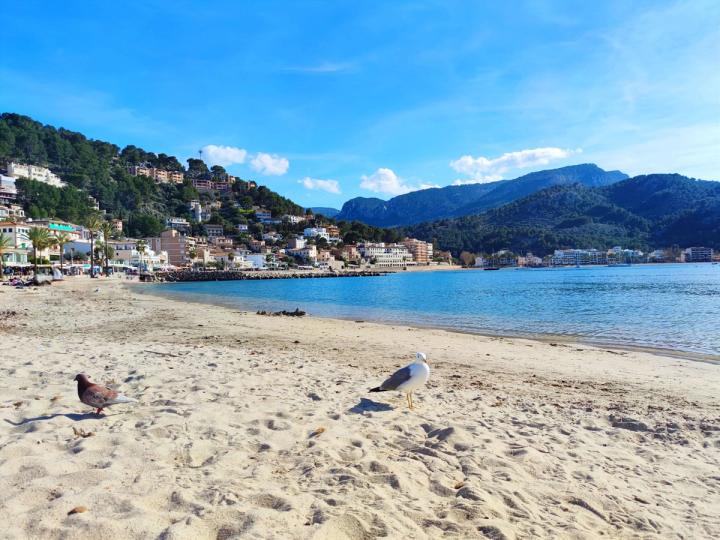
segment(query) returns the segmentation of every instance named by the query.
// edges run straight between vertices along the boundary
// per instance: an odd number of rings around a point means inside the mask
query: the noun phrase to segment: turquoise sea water
[[[291,310],[298,307],[314,316],[365,320],[447,328],[461,331],[507,335],[564,335],[600,343],[665,348],[720,356],[720,265],[702,264],[640,265],[629,267],[597,267],[487,271],[469,270],[426,272],[402,272],[381,277],[212,282],[150,285],[150,292],[188,300],[230,305],[245,310]]]

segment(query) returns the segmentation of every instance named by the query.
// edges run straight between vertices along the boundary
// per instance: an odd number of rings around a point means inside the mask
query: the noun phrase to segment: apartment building
[[[302,248],[292,250],[288,250],[291,255],[297,256],[306,261],[311,263],[315,263],[317,261],[318,253],[317,247],[314,245],[308,245]]]
[[[33,246],[29,239],[29,234],[31,227],[29,224],[4,221],[0,223],[0,231],[10,238],[11,244],[14,248],[29,249]]]
[[[17,199],[17,190],[15,182],[15,178],[0,174],[0,205],[4,205],[8,206],[15,203]]]
[[[48,229],[51,234],[65,233],[69,237],[71,241],[76,241],[82,238],[81,232],[79,226],[61,220],[49,219],[29,219],[27,225],[34,227],[39,227]]]
[[[192,185],[199,191],[227,191],[230,189],[231,185],[228,181],[217,181],[210,179],[196,178],[192,178]]]
[[[7,165],[7,175],[14,178],[24,178],[40,182],[59,188],[66,186],[66,183],[48,169],[43,167],[21,164],[12,162]]]
[[[371,243],[358,244],[358,249],[363,258],[371,262],[374,266],[383,267],[402,267],[416,264],[412,255],[405,245],[399,244]]]
[[[270,211],[263,208],[258,207],[254,207],[254,214],[256,219],[261,222],[266,222],[271,220],[272,216]]]
[[[163,251],[167,252],[167,259],[169,263],[174,266],[185,266],[191,263],[190,252],[195,246],[195,240],[190,237],[182,235],[175,229],[169,229],[161,233],[160,240],[160,248],[156,249],[157,244],[154,242],[149,242],[152,246],[153,251]]]
[[[0,221],[11,220],[15,219],[17,220],[25,218],[25,214],[24,209],[20,206],[15,204],[11,204],[7,206],[0,206]]]
[[[555,250],[550,262],[555,266],[572,265],[603,264],[608,264],[608,253],[594,249],[568,249],[564,250]]]
[[[360,253],[356,245],[352,245],[348,244],[342,248],[341,253],[344,258],[349,261],[358,261],[361,257]]]
[[[403,244],[411,254],[415,263],[423,265],[427,265],[432,261],[433,255],[433,244],[412,238],[406,238],[403,242]]]
[[[28,236],[30,227],[25,224],[19,224],[14,222],[0,221],[0,231],[10,238],[10,246],[3,252],[3,264],[8,267],[17,266],[25,266],[29,264],[28,257],[32,245]]]
[[[685,256],[685,262],[711,262],[713,259],[713,249],[706,247],[691,247],[684,250]]]
[[[131,175],[138,176],[145,176],[155,180],[158,183],[172,183],[179,184],[184,182],[184,173],[177,171],[170,171],[144,165],[138,166],[131,166],[127,169]]]
[[[294,250],[301,249],[305,247],[307,242],[305,238],[300,238],[294,237],[296,238],[290,238],[288,241],[288,245],[286,246],[290,249]]]
[[[222,225],[212,224],[206,224],[205,227],[206,232],[209,239],[220,237],[224,236],[224,229]]]
[[[330,237],[326,228],[324,227],[308,227],[310,228],[305,228],[303,234],[305,238],[323,238],[329,241]]]
[[[111,223],[114,231],[119,232],[117,233],[122,233],[123,229],[123,221],[120,219],[114,219],[110,221],[112,222]]]
[[[204,222],[209,220],[211,216],[211,206],[207,204],[203,204],[198,200],[191,200],[188,206],[190,211],[197,222]]]
[[[188,232],[190,229],[190,223],[186,219],[178,217],[171,217],[166,220],[166,226],[167,228],[183,232]]]

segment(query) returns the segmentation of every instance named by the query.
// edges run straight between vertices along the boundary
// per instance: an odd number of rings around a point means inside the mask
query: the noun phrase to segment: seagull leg
[[[414,403],[412,395],[412,392],[409,393],[409,394],[411,406],[411,409],[414,409]]]
[[[407,393],[406,396],[407,401],[409,410],[410,409],[412,409],[412,405],[410,399],[410,393]]]

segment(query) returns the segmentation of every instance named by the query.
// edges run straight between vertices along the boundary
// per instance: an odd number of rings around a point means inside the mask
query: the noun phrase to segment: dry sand
[[[46,288],[22,291],[0,286],[0,514],[2,538],[184,539],[267,538],[319,539],[420,538],[711,538],[720,534],[720,365],[657,355],[579,345],[466,335],[441,331],[330,320],[269,317],[142,295],[119,281],[76,280]],[[368,394],[366,390],[412,359],[416,350],[426,351],[433,372],[428,387],[416,393],[416,411],[409,411],[399,393]],[[136,406],[117,406],[100,418],[78,401],[73,378],[79,371],[141,400]],[[68,515],[77,506],[87,511]]]

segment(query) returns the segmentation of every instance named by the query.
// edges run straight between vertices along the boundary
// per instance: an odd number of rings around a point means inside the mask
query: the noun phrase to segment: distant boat
[[[500,268],[498,267],[486,267],[482,269],[486,271],[500,270]]]
[[[606,266],[610,267],[629,267],[632,265],[629,263],[611,263]]]

